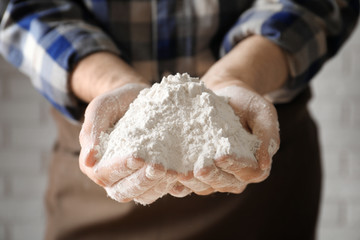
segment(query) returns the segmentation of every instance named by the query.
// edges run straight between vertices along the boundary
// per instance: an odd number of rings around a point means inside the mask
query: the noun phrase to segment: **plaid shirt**
[[[286,51],[290,72],[287,83],[279,90],[268,95],[276,103],[289,101],[308,84],[309,80],[318,72],[324,62],[336,53],[354,27],[358,17],[359,7],[359,0],[292,0],[265,0],[261,1],[245,0],[240,1],[220,0],[75,0],[52,1],[48,0],[13,0],[6,4],[3,0],[0,4],[0,13],[2,17],[0,33],[0,51],[6,59],[30,77],[34,86],[50,101],[52,105],[70,119],[77,120],[81,118],[85,105],[69,91],[68,78],[75,64],[82,58],[96,51],[109,51],[118,55],[151,81],[155,82],[168,73],[187,72],[193,76],[201,77],[214,62],[228,52],[240,41],[250,35],[257,34],[264,36],[281,47]]]

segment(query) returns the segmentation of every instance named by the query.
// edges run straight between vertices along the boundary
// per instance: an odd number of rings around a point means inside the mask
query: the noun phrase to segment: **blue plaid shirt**
[[[60,1],[52,0],[13,0],[0,3],[0,12],[2,16],[0,34],[0,49],[3,56],[10,62],[31,78],[33,84],[52,105],[70,119],[79,120],[82,116],[85,105],[69,91],[68,81],[69,75],[77,62],[84,57],[96,51],[109,51],[118,55],[132,66],[141,74],[153,82],[159,81],[164,74],[180,72],[187,72],[193,76],[201,77],[212,64],[228,52],[240,41],[250,35],[256,34],[264,36],[285,50],[290,70],[290,75],[286,84],[282,88],[268,95],[276,103],[289,101],[308,84],[309,80],[317,73],[325,61],[335,54],[353,29],[358,18],[359,0],[257,0],[130,0],[66,0]]]

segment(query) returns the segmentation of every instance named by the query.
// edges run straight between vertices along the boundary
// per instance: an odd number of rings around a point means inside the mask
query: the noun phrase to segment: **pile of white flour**
[[[107,164],[114,156],[125,157],[132,156],[143,159],[150,163],[160,163],[167,169],[171,169],[183,173],[212,164],[214,159],[227,155],[233,155],[237,157],[244,157],[256,162],[254,154],[260,143],[255,136],[247,132],[241,125],[238,117],[228,103],[226,98],[218,96],[205,87],[204,83],[195,78],[191,78],[187,73],[178,74],[165,77],[160,84],[155,84],[150,88],[142,91],[130,106],[126,113],[109,133],[103,133],[98,148],[98,156],[101,158],[99,164]],[[247,164],[251,164],[248,160]]]

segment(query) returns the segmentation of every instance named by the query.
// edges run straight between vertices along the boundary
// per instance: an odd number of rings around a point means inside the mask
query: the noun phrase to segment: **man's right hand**
[[[120,118],[124,115],[132,101],[136,98],[140,91],[148,86],[145,84],[132,83],[113,90],[97,97],[91,101],[86,110],[84,123],[80,135],[81,151],[79,161],[81,171],[97,184],[105,188],[109,196],[120,202],[126,202],[134,200],[143,204],[148,204],[153,202],[169,192],[173,192],[176,196],[176,188],[173,187],[177,179],[177,173],[173,171],[166,171],[162,165],[156,165],[148,164],[142,159],[132,157],[116,156],[105,164],[98,160],[96,147],[99,143],[100,136],[101,132],[108,132]]]
[[[119,202],[126,202],[134,200],[143,204],[148,204],[168,193],[174,196],[182,197],[192,192],[177,181],[177,173],[174,171],[167,171],[160,165],[149,165],[142,159],[132,157],[118,156],[110,161],[112,163],[107,165],[101,164],[97,158],[95,146],[99,144],[99,137],[101,132],[108,132],[114,125],[126,112],[130,104],[138,95],[141,90],[151,86],[146,79],[145,79],[132,68],[119,58],[111,53],[103,52],[99,52],[91,55],[81,60],[74,70],[70,82],[72,91],[76,96],[84,101],[89,102],[85,115],[84,123],[80,135],[80,143],[82,148],[79,159],[80,170],[92,180],[99,185],[105,188],[109,195]]]

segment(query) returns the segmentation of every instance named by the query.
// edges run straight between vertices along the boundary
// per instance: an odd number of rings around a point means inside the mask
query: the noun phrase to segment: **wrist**
[[[149,84],[145,78],[138,73],[126,63],[117,56],[108,52],[97,52],[86,57],[80,61],[74,69],[69,80],[70,88],[74,95],[84,101],[89,102],[96,97],[113,89],[118,88],[130,83]]]
[[[203,79],[206,85],[211,89],[218,89],[230,85],[245,86],[252,89],[262,95],[280,88],[286,81],[288,74],[288,68],[284,51],[281,48],[262,36],[255,35],[247,38],[237,44],[231,51],[212,66],[204,76]]]

